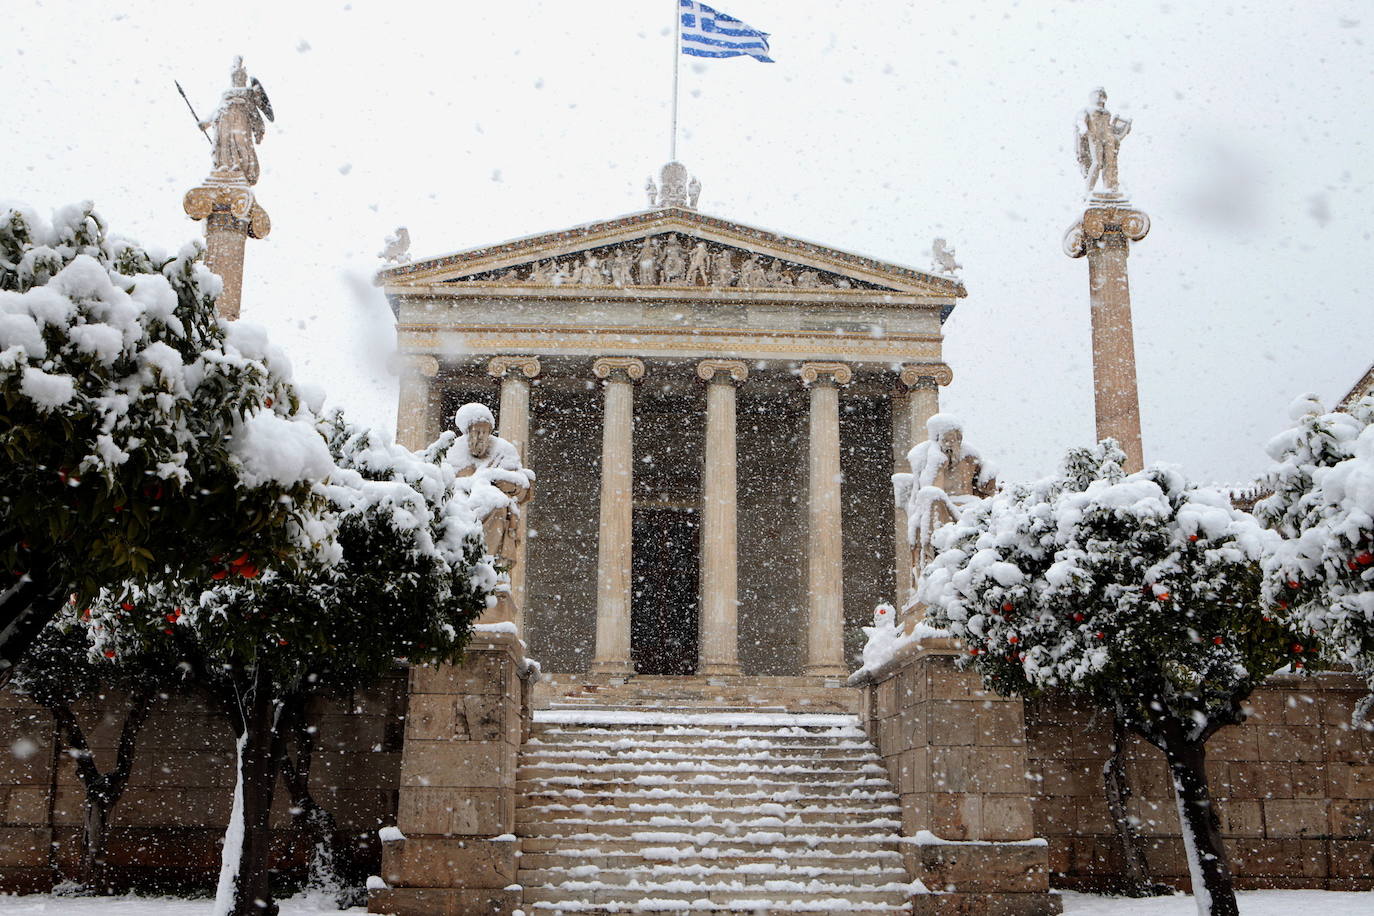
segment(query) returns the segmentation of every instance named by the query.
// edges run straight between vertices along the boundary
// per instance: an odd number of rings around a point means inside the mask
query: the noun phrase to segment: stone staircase
[[[516,831],[523,845],[518,876],[526,913],[768,913],[788,911],[862,913],[909,912],[910,893],[900,851],[897,797],[855,715],[731,709],[711,700],[608,703],[604,694],[597,706],[568,696],[535,713],[534,731],[520,754]]]

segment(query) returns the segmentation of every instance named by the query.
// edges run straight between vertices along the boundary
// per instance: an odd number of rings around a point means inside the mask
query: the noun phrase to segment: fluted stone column
[[[806,362],[801,367],[801,380],[810,390],[808,517],[808,658],[804,670],[806,674],[816,676],[839,676],[847,673],[843,655],[843,621],[841,483],[839,424],[839,387],[850,383],[852,372],[847,364],[830,362]]]
[[[528,444],[530,437],[530,399],[531,381],[541,373],[541,364],[535,356],[496,356],[489,361],[487,370],[490,375],[500,380],[499,436],[515,445],[524,465],[529,465]],[[517,626],[523,633],[523,610],[525,606],[528,512],[527,503],[519,518],[514,561],[510,570],[511,596],[516,608]]]
[[[707,383],[706,441],[703,474],[703,499],[700,640],[698,675],[738,675],[737,622],[738,602],[737,561],[736,386],[747,378],[747,364],[737,360],[709,359],[697,364],[697,375]]]
[[[1131,208],[1128,201],[1118,195],[1098,195],[1092,198],[1080,222],[1071,227],[1064,239],[1064,251],[1073,258],[1088,256],[1089,270],[1095,397],[1096,432],[1098,440],[1109,437],[1116,439],[1127,456],[1126,472],[1134,472],[1143,468],[1143,453],[1127,267],[1130,242],[1141,241],[1148,233],[1151,224],[1147,213]]]
[[[437,436],[437,430],[435,402],[438,392],[433,380],[437,375],[439,366],[436,357],[426,354],[402,354],[399,358],[400,379],[398,401],[396,442],[409,449],[418,450],[428,446]]]
[[[952,382],[952,370],[944,363],[914,363],[903,366],[899,372],[899,389],[893,400],[892,428],[894,467],[897,473],[910,472],[907,456],[911,448],[925,440],[927,420],[939,411],[938,387]],[[912,549],[908,535],[908,519],[904,506],[896,506],[894,514],[894,539],[896,608],[900,611],[910,599],[913,589]]]
[[[596,644],[592,672],[620,676],[633,674],[633,667],[630,652],[633,495],[633,383],[645,375],[643,361],[627,357],[603,357],[593,363],[593,374],[604,381],[605,403],[603,434],[598,552]]]

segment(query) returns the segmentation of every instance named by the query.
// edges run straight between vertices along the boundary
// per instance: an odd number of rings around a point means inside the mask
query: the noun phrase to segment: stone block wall
[[[1336,673],[1316,677],[1276,676],[1250,699],[1248,720],[1217,733],[1207,744],[1210,791],[1216,801],[1236,880],[1239,887],[1374,889],[1374,731],[1352,727],[1351,712],[1366,688],[1358,678]],[[1112,723],[1099,713],[1051,700],[1027,705],[1026,715],[1029,762],[1038,787],[1033,803],[1035,833],[1050,840],[1050,865],[1054,884],[1092,889],[1106,885],[1121,872],[1120,856],[1105,800],[1101,770],[1108,754]],[[1128,743],[1126,770],[1132,796],[1127,809],[1139,821],[1145,859],[1154,879],[1184,888],[1188,875],[1170,778],[1161,753],[1138,738]]]
[[[196,694],[161,698],[141,731],[130,782],[111,819],[109,850],[113,876],[119,885],[144,888],[213,888],[234,787],[234,742],[228,722]],[[5,690],[0,695],[0,892],[47,890],[58,877],[76,874],[85,795],[71,759],[55,751],[52,714]],[[357,693],[349,702],[315,700],[309,712],[317,729],[317,750],[312,766],[312,794],[335,817],[339,832],[348,839],[360,869],[375,870],[379,852],[377,828],[394,823],[406,702],[404,677],[399,674],[375,690]],[[111,693],[101,705],[87,704],[76,709],[102,772],[113,763],[125,706],[124,698]],[[305,865],[310,842],[292,826],[287,793],[279,784],[272,822],[278,834],[274,866],[288,870]]]
[[[370,894],[369,912],[396,916],[429,916],[452,913],[509,913],[520,907],[520,888],[515,887],[519,848],[514,836],[518,750],[529,731],[530,673],[515,635],[483,632],[474,638],[461,665],[421,666],[410,671],[410,709],[407,717],[396,824],[405,838],[384,843],[381,875],[389,887]]]
[[[914,896],[912,903],[916,914],[995,913],[1011,916],[1043,916],[1061,911],[1058,898],[1049,894],[1047,848],[1034,834],[1022,704],[1019,700],[1003,698],[984,690],[976,673],[956,671],[954,649],[940,645],[908,652],[869,676],[864,686],[864,724],[900,797],[903,835],[913,840],[903,847],[908,876],[921,880],[932,893]]]

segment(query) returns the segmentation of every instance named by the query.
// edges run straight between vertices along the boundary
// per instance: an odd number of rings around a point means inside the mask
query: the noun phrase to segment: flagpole
[[[674,15],[675,25],[673,51],[673,93],[671,115],[670,161],[677,161],[676,153],[678,114],[679,77],[681,26],[681,12],[679,0],[671,0],[674,8]]]

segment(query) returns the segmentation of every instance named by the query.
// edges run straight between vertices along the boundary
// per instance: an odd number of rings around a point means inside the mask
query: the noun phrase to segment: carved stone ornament
[[[439,363],[435,356],[428,354],[399,354],[396,361],[400,372],[404,374],[418,374],[427,378],[433,378],[438,375]]]
[[[1091,246],[1099,246],[1116,241],[1124,244],[1127,240],[1137,242],[1145,238],[1150,229],[1150,220],[1147,214],[1141,210],[1119,207],[1089,207],[1079,222],[1069,228],[1063,239],[1063,249],[1067,256],[1075,258],[1084,256]]]
[[[530,356],[495,356],[488,363],[487,370],[488,374],[498,379],[503,378],[512,372],[519,372],[529,379],[535,379],[541,372],[542,367],[538,358]]]
[[[641,360],[631,357],[602,357],[594,361],[592,368],[593,374],[599,379],[615,381],[637,381],[643,378],[645,374],[645,366]]]
[[[852,379],[852,370],[848,364],[837,362],[807,362],[802,364],[799,374],[804,385],[836,385],[841,386],[848,385]]]
[[[212,177],[245,182],[249,185],[256,184],[261,173],[255,147],[265,136],[264,116],[268,121],[274,120],[273,110],[261,83],[255,78],[250,82],[241,57],[235,57],[231,71],[231,87],[223,93],[219,107],[211,118],[198,124],[206,132],[213,128],[212,153],[213,168]]]
[[[903,365],[899,371],[899,379],[902,385],[908,388],[934,388],[938,386],[947,386],[952,383],[953,377],[952,369],[945,363],[916,363]]]
[[[746,380],[748,373],[748,367],[743,361],[724,359],[708,359],[699,362],[696,368],[697,376],[702,380],[713,383],[741,383]]]
[[[528,264],[470,275],[451,282],[513,285],[601,287],[655,287],[781,289],[882,289],[875,285],[774,258],[764,258],[752,252],[674,232],[668,232],[631,241],[544,259]]]
[[[255,239],[265,238],[271,231],[271,221],[265,210],[257,203],[253,191],[247,186],[239,182],[217,182],[212,178],[202,185],[190,190],[184,195],[183,206],[188,216],[197,221],[211,218],[215,214],[221,214],[241,224],[240,229]]]
[[[696,203],[701,187],[699,181],[690,175],[683,164],[675,160],[664,165],[660,171],[659,182],[656,196],[652,198],[651,205],[660,208],[676,207],[687,209],[696,209]],[[651,178],[646,190],[650,190],[653,183]]]

